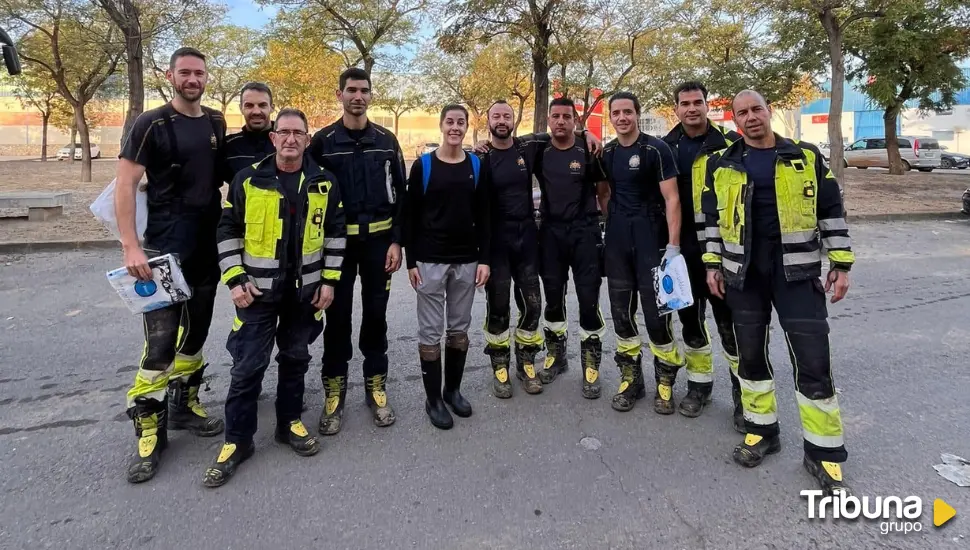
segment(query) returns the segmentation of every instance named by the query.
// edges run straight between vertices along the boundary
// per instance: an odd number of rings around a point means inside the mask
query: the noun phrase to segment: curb
[[[90,240],[86,241],[53,241],[31,242],[8,242],[4,243],[0,242],[0,253],[7,254],[24,254],[40,252],[54,252],[73,251],[96,250],[120,250],[120,242],[113,240]]]
[[[939,220],[970,219],[970,216],[966,215],[959,211],[948,211],[946,212],[926,212],[890,214],[877,214],[847,215],[845,219],[849,222],[887,222],[910,221],[930,221]]]

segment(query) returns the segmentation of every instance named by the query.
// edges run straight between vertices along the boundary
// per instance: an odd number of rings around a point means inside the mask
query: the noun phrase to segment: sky
[[[259,6],[255,0],[224,0],[230,9],[228,15],[229,23],[256,28],[260,28],[267,22],[272,19],[277,10],[275,6]]]

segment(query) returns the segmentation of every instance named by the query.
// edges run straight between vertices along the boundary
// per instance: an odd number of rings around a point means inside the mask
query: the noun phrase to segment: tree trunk
[[[843,48],[843,38],[841,29],[835,13],[832,9],[827,9],[820,14],[821,24],[828,35],[832,76],[831,81],[831,96],[828,125],[828,132],[830,151],[830,167],[841,188],[843,184],[844,166],[844,148],[841,124],[843,108],[844,94],[845,70]]]
[[[399,119],[401,115],[402,114],[392,111],[393,115],[394,115],[393,124],[393,131],[395,136],[398,136],[399,132]]]
[[[75,162],[75,145],[77,142],[77,127],[76,116],[72,123],[71,128],[71,132],[70,147],[71,147],[69,160],[71,164]]]
[[[532,53],[535,95],[533,133],[539,133],[543,132],[547,129],[548,115],[549,77],[548,49],[550,32],[544,32],[544,38],[537,41],[536,49]]]
[[[372,71],[375,64],[375,58],[368,53],[362,56],[364,61],[364,69],[369,75],[372,74]]]
[[[893,175],[902,175],[904,171],[901,157],[899,149],[899,144],[896,129],[896,124],[901,107],[900,103],[885,110],[884,115],[884,125],[889,165],[889,173]]]
[[[127,27],[123,29],[125,36],[128,76],[128,98],[129,104],[121,138],[121,144],[123,145],[135,120],[144,110],[145,95],[144,78],[143,45],[137,8],[131,0],[125,0],[123,4],[128,21]]]
[[[473,135],[473,144],[477,144],[479,140],[478,139],[479,130],[477,126],[477,125],[472,129]]]
[[[519,127],[523,117],[524,111],[524,107],[525,97],[521,96],[517,96],[519,100],[518,103],[518,107],[514,129],[513,135],[518,135]]]
[[[41,161],[47,161],[48,151],[48,134],[50,114],[50,110],[42,115],[42,146]]]
[[[81,143],[82,151],[82,174],[81,183],[92,182],[92,162],[91,157],[89,128],[85,118],[83,103],[79,103],[75,110],[75,119]]]

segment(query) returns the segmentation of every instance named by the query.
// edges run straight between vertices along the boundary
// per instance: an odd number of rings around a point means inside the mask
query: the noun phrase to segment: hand
[[[476,287],[480,288],[485,285],[490,276],[490,267],[487,265],[478,265],[476,272],[476,277],[475,279]]]
[[[828,293],[834,285],[834,294],[830,301],[833,304],[843,299],[847,293],[849,286],[849,280],[848,273],[843,271],[837,271],[833,270],[828,273],[825,286],[825,292]]]
[[[124,264],[129,275],[143,281],[147,281],[152,279],[152,271],[148,265],[148,259],[144,251],[141,247],[137,245],[133,247],[124,247],[123,252]]]
[[[680,250],[680,246],[671,244],[666,245],[666,250],[661,262],[660,266],[662,270],[666,269],[668,262],[672,260],[681,254]]]
[[[254,302],[256,296],[262,296],[262,292],[251,282],[247,282],[236,286],[231,289],[231,297],[234,304],[240,308],[246,308]]]
[[[585,134],[587,147],[594,156],[601,157],[602,153],[602,142],[592,133],[586,130]]]
[[[483,140],[479,140],[475,145],[473,149],[475,153],[487,153],[490,149],[490,142]]]
[[[411,286],[416,290],[423,282],[420,274],[418,268],[412,268],[408,270],[408,275],[410,282]]]
[[[725,286],[722,273],[718,270],[707,270],[707,282],[708,288],[711,294],[723,300],[725,292]]]
[[[325,284],[321,284],[319,288],[316,291],[313,298],[312,305],[319,310],[325,310],[330,306],[333,300],[334,293],[334,289],[332,286]]]
[[[386,273],[393,273],[400,269],[401,264],[402,252],[400,244],[392,243],[388,249],[386,256],[385,269]]]

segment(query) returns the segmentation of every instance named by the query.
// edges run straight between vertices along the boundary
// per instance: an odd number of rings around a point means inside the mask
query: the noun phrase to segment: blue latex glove
[[[681,254],[680,246],[669,244],[666,247],[665,253],[660,264],[661,269],[665,270],[668,262]]]

